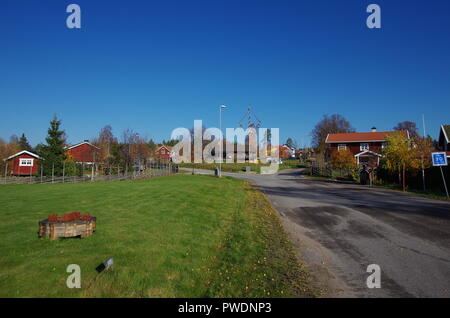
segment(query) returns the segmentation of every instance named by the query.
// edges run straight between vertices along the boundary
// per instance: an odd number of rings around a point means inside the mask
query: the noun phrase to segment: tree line
[[[120,169],[125,170],[130,170],[137,164],[144,165],[149,158],[154,158],[156,149],[161,145],[172,146],[176,144],[177,140],[170,140],[157,143],[152,138],[148,138],[139,134],[132,129],[127,129],[123,131],[120,137],[114,136],[111,125],[107,125],[100,129],[98,135],[91,139],[89,142],[98,148],[94,153],[95,168],[106,173],[116,172]],[[16,135],[11,136],[8,142],[0,138],[0,169],[4,171],[6,162],[3,159],[23,150],[27,150],[36,154],[44,159],[39,162],[42,166],[44,175],[61,175],[64,167],[65,175],[76,175],[82,173],[80,165],[76,163],[74,158],[69,155],[66,150],[67,145],[67,134],[61,127],[62,121],[54,115],[50,123],[44,143],[40,143],[33,147],[29,144],[27,137],[23,133],[19,139]]]

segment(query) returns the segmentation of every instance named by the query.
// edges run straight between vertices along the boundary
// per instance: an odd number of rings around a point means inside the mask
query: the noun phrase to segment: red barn
[[[158,148],[157,148],[155,152],[156,156],[157,159],[161,161],[170,161],[171,159],[172,148],[164,145],[163,145]]]
[[[20,176],[26,176],[38,174],[38,160],[42,158],[38,156],[38,155],[28,151],[24,150],[17,153],[3,160],[6,161],[11,175]]]
[[[75,162],[80,163],[92,164],[96,162],[97,160],[97,153],[99,149],[99,148],[92,144],[87,141],[85,141],[80,143],[66,148],[67,155],[72,158]]]

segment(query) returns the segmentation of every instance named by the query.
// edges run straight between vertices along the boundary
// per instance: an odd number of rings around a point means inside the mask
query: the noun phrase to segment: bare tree
[[[137,133],[135,132],[131,129],[126,129],[122,134],[122,135],[121,156],[126,165],[129,166],[132,164],[133,154],[133,146]]]
[[[419,136],[418,129],[416,123],[409,121],[404,121],[399,123],[392,129],[399,131],[408,131],[411,138],[415,139],[416,138]]]
[[[326,147],[325,141],[328,134],[333,133],[340,133],[355,132],[354,128],[351,126],[350,122],[341,115],[337,114],[331,115],[324,115],[321,121],[317,123],[312,132],[312,144],[320,153],[324,154]]]
[[[4,140],[0,138],[0,174],[3,174],[5,170],[5,167],[7,163],[2,159],[4,159],[16,153],[21,150],[20,149],[19,144],[13,141],[13,142],[8,143],[4,141]]]
[[[117,143],[117,138],[115,138],[112,131],[112,127],[109,125],[105,125],[100,131],[98,137],[92,139],[92,143],[98,147],[99,149],[96,154],[98,163],[99,162],[102,164],[104,168],[106,168],[110,171],[112,162],[114,158],[113,157],[113,148]]]

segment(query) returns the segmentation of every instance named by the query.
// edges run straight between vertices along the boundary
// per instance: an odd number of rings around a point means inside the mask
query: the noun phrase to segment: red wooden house
[[[98,150],[100,149],[86,140],[85,141],[75,145],[66,148],[67,155],[72,158],[75,162],[79,163],[92,164],[97,162]]]
[[[400,133],[405,135],[409,139],[409,135],[408,131],[390,131],[378,132],[374,126],[371,132],[340,133],[328,134],[325,142],[328,144],[328,157],[331,157],[332,153],[337,151],[347,149],[354,155],[356,163],[359,165],[366,165],[370,167],[375,167],[379,165],[382,150],[385,145],[387,136],[394,133]]]
[[[450,159],[450,125],[441,125],[440,130],[438,141],[439,150],[447,152],[446,153],[448,158]]]
[[[3,160],[7,163],[7,167],[10,175],[19,176],[26,176],[38,174],[39,168],[38,160],[42,158],[37,155],[29,151],[23,150]]]
[[[283,159],[290,159],[295,158],[295,149],[292,148],[285,144],[280,146],[279,147],[279,157]]]
[[[164,161],[167,162],[171,160],[172,152],[172,148],[168,146],[163,145],[156,149],[155,154],[156,159],[160,161]]]

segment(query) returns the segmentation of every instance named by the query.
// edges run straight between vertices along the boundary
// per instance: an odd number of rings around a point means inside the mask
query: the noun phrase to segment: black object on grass
[[[105,269],[109,269],[114,263],[114,262],[113,258],[110,258],[103,263],[99,265],[96,269],[97,272],[99,273],[105,270]]]

